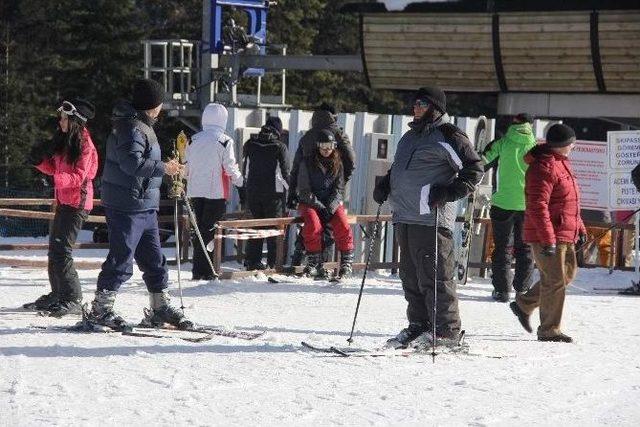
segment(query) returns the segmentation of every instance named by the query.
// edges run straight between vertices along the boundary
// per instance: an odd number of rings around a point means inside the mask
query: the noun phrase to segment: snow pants
[[[495,246],[492,256],[492,283],[495,290],[501,292],[509,292],[512,284],[514,290],[518,292],[526,291],[531,285],[534,266],[530,248],[528,244],[523,242],[524,211],[507,210],[492,205],[490,213]],[[512,251],[516,263],[514,276],[511,278]]]
[[[527,292],[516,296],[516,302],[522,311],[527,314],[531,314],[536,308],[540,308],[540,325],[537,332],[538,337],[546,337],[555,336],[561,333],[561,324],[566,288],[574,279],[577,273],[577,264],[574,244],[564,243],[558,243],[555,255],[547,256],[540,254],[543,245],[536,243],[531,243],[533,255],[540,274],[540,280],[533,285]]]
[[[400,261],[399,272],[407,305],[407,317],[410,323],[418,323],[430,328],[433,320],[434,284],[437,288],[436,325],[436,332],[439,337],[454,337],[460,332],[461,324],[455,283],[453,279],[455,270],[454,244],[451,230],[439,226],[437,235],[438,253],[437,285],[435,281],[435,256],[434,252],[436,236],[435,227],[422,225],[396,223],[394,227],[400,250]]]
[[[317,212],[313,207],[303,204],[299,204],[299,212],[304,220],[304,226],[301,233],[303,237],[305,249],[307,253],[317,253],[323,251],[323,224]],[[340,252],[350,251],[354,250],[353,234],[347,220],[347,216],[342,204],[336,211],[329,222],[333,230],[335,243]]]
[[[132,276],[134,258],[143,275],[143,279],[149,292],[158,294],[167,288],[168,274],[166,259],[161,250],[158,225],[157,210],[151,210],[140,212],[125,212],[105,207],[105,213],[109,234],[109,252],[98,277],[97,286],[98,291],[106,290],[115,291]]]
[[[191,203],[199,229],[202,235],[205,245],[206,245],[213,239],[214,233],[213,229],[216,223],[221,220],[226,211],[226,199],[191,198]],[[194,236],[192,243],[193,247],[193,254],[192,275],[196,277],[207,277],[213,274],[207,258],[212,256],[207,251],[203,250],[197,236]]]
[[[89,214],[84,210],[65,205],[57,205],[50,232],[48,254],[48,277],[53,293],[62,301],[80,301],[82,297],[82,292],[77,272],[74,266],[72,255],[73,246],[77,239],[78,234]]]
[[[269,218],[278,218],[284,216],[284,207],[282,195],[275,193],[269,197],[259,196],[248,197],[248,207],[252,217],[256,219]],[[265,239],[252,239],[247,241],[246,248],[246,264],[256,264],[261,262],[263,243]],[[276,237],[271,237],[266,239],[267,245],[267,264],[274,267],[276,258]]]

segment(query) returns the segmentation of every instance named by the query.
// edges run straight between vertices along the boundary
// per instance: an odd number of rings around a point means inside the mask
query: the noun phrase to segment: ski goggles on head
[[[416,107],[424,108],[426,109],[431,104],[428,100],[422,99],[416,99],[414,102],[413,106]]]
[[[317,144],[319,150],[332,150],[336,148],[336,143],[332,141],[327,141],[329,142],[320,142]]]
[[[77,109],[71,102],[67,101],[63,101],[61,105],[57,110],[57,112],[61,112],[66,114],[68,116],[74,115],[80,119],[87,122],[87,118],[80,113]]]

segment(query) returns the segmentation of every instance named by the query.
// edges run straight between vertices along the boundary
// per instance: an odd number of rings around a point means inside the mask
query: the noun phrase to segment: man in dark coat
[[[281,120],[277,117],[270,117],[257,136],[252,138],[243,145],[243,174],[245,178],[245,196],[249,211],[255,219],[283,217],[284,213],[283,199],[288,187],[289,175],[288,150],[286,146],[281,140],[283,130]],[[247,270],[260,270],[265,268],[261,261],[262,255],[263,239],[252,239],[247,242],[245,263]],[[267,264],[270,269],[275,266],[276,254],[276,237],[266,238],[268,247]]]
[[[163,175],[177,175],[183,167],[175,160],[163,162],[159,143],[153,127],[162,108],[164,88],[156,82],[151,80],[139,80],[133,85],[133,102],[121,101],[115,106],[113,112],[113,130],[107,140],[105,164],[102,179],[102,201],[109,230],[109,252],[98,277],[97,288],[90,315],[93,322],[117,329],[126,327],[126,321],[112,310],[119,287],[132,276],[134,259],[143,273],[143,278],[150,296],[150,321],[157,325],[169,323],[182,328],[189,328],[193,324],[186,319],[181,311],[170,305],[167,291],[168,283],[168,272],[165,258],[161,250],[157,215],[159,210],[160,188]]]
[[[454,245],[452,232],[456,218],[457,201],[475,190],[483,175],[482,161],[465,134],[449,122],[449,117],[446,113],[446,97],[444,92],[436,87],[423,87],[417,91],[413,108],[414,120],[410,124],[410,130],[404,134],[398,144],[393,163],[386,177],[378,182],[374,191],[374,200],[381,205],[390,196],[395,234],[400,246],[400,272],[405,298],[408,303],[407,314],[409,325],[387,343],[389,347],[402,348],[417,340],[417,345],[429,345],[435,338],[442,343],[454,344],[458,342],[461,325],[454,276],[455,264]],[[437,292],[436,318],[434,319],[434,292]],[[436,337],[432,337],[432,327],[435,322]],[[437,256],[437,280],[435,272]]]

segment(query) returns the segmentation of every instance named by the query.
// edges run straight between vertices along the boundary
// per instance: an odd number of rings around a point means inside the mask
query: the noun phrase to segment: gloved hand
[[[328,224],[331,220],[333,217],[333,215],[328,209],[324,208],[322,209],[318,209],[316,210],[320,219],[323,224]]]
[[[241,187],[236,186],[236,189],[238,193],[239,197],[240,204],[241,206],[245,206],[246,200],[246,191],[244,187],[245,186]]]
[[[299,201],[297,195],[293,192],[289,192],[287,199],[287,208],[294,210],[297,209]]]
[[[26,159],[28,163],[34,166],[38,165],[47,158],[51,158],[51,155],[43,143],[37,143],[32,146],[28,155]]]
[[[556,246],[555,244],[551,244],[543,247],[540,253],[542,255],[548,257],[554,256],[556,253]]]
[[[588,239],[588,238],[587,234],[583,233],[580,233],[578,237],[577,244],[577,248],[580,249],[584,248],[587,243]]]
[[[377,182],[374,188],[373,193],[373,198],[376,203],[380,205],[384,203],[387,199],[391,191],[390,186],[390,173],[389,173]]]
[[[447,202],[453,201],[455,199],[451,197],[449,189],[445,186],[440,186],[436,185],[431,187],[429,194],[429,206],[433,208],[434,207],[442,207]]]

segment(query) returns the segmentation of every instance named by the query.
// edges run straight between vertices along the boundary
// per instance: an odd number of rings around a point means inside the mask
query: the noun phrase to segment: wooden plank
[[[558,72],[568,72],[569,70],[586,73],[588,72],[593,73],[593,65],[585,62],[577,64],[559,64],[551,63],[533,64],[530,62],[523,62],[521,63],[505,63],[503,66],[505,73],[524,72],[534,71],[539,72],[538,71],[547,73]]]
[[[407,69],[389,70],[369,70],[369,78],[387,78],[404,77],[408,74],[414,75],[438,77],[442,75],[442,73],[417,69],[405,68]],[[481,72],[470,68],[466,70],[454,71],[452,70],[448,71],[444,77],[447,79],[466,80],[482,80],[491,81],[495,80],[495,72]]]
[[[584,22],[585,18],[589,22],[589,12],[579,11],[561,11],[535,12],[527,11],[525,12],[503,12],[499,13],[500,19],[501,22],[516,23],[530,23],[534,24],[553,23],[577,23]]]
[[[552,49],[544,50],[531,50],[521,49],[501,48],[503,61],[507,60],[510,57],[518,57],[535,58],[536,60],[534,64],[543,59],[545,62],[551,58],[576,57],[586,58],[588,54],[590,58],[590,48],[557,50]]]
[[[575,56],[566,56],[553,58],[553,61],[543,61],[542,64],[546,65],[551,63],[559,65],[571,65],[576,66],[580,65],[591,64],[591,53]],[[533,67],[538,66],[539,58],[535,57],[535,54],[524,53],[524,55],[533,55],[531,56],[522,56],[522,51],[520,56],[509,55],[506,59],[503,55],[503,66],[507,66],[507,64],[522,64],[529,65],[529,67]]]
[[[533,38],[529,40],[503,41],[501,39],[500,46],[502,52],[506,51],[508,52],[512,49],[524,50],[545,49],[552,49],[557,51],[565,49],[582,49],[583,52],[591,49],[590,40],[540,40]],[[612,46],[615,47],[628,47],[626,46]]]
[[[468,44],[471,44],[475,42],[485,41],[492,42],[492,37],[491,33],[466,34],[436,33],[429,33],[428,38],[430,42],[450,43],[451,42],[464,42]],[[396,41],[400,40],[405,41],[409,38],[415,39],[415,35],[411,33],[396,32],[392,33],[386,32],[382,33],[370,32],[362,34],[364,35],[365,42],[371,40]]]
[[[640,28],[639,31],[599,31],[598,36],[600,41],[612,39],[627,39],[640,40]]]
[[[572,91],[581,92],[594,92],[598,90],[598,88],[594,78],[593,82],[587,81],[573,81],[569,80],[557,81],[542,81],[538,82],[532,81],[523,81],[516,79],[508,80],[508,85],[511,90],[529,91],[554,92]]]
[[[640,48],[640,39],[624,39],[608,39],[600,40],[600,49],[615,48],[633,48],[635,49]]]
[[[544,33],[551,33],[555,32],[559,33],[576,32],[589,32],[590,30],[589,18],[587,16],[586,23],[559,24],[511,24],[507,23],[501,19],[499,30],[500,28],[501,39],[509,37],[509,33],[516,33],[529,32],[533,33],[537,32]]]
[[[422,49],[421,55],[428,55],[436,57],[456,57],[479,58],[493,58],[493,52],[490,50],[456,49],[450,49],[443,48],[439,49]],[[411,56],[417,53],[415,48],[405,48],[401,47],[397,48],[391,48],[371,47],[369,48],[365,48],[365,56],[369,54],[374,54],[392,56]]]
[[[50,206],[55,199],[39,198],[0,198],[0,206]],[[173,204],[173,200],[165,200],[160,200],[160,206],[169,206]],[[94,206],[101,206],[101,199],[94,199],[93,202]]]
[[[411,78],[397,79],[382,78],[380,79],[370,79],[372,86],[378,88],[405,90],[416,90],[417,87],[433,84],[443,87],[446,90],[460,92],[472,92],[495,91],[499,89],[498,84],[485,81],[478,82],[474,81],[459,81],[443,79],[431,79],[416,77]]]
[[[48,265],[48,259],[13,258],[13,257],[0,256],[0,265],[5,265],[13,267],[28,267],[46,269]],[[104,261],[94,261],[78,259],[74,259],[74,267],[77,269],[100,269]]]
[[[491,14],[485,13],[433,13],[429,14],[415,13],[394,13],[390,14],[374,14],[370,15],[366,14],[362,17],[365,24],[394,25],[413,24],[417,25],[434,24],[455,24],[462,25],[470,23],[477,24],[491,24],[492,18]]]
[[[363,32],[366,38],[366,33],[374,33],[378,32],[383,33],[416,33],[422,37],[426,37],[428,33],[432,32],[437,33],[485,34],[487,33],[491,34],[492,29],[491,24],[448,25],[446,24],[425,24],[413,25],[409,24],[385,25],[372,24],[374,25],[363,24]]]
[[[612,81],[610,82],[605,79],[607,86],[607,90],[613,92],[619,91],[624,92],[636,93],[640,92],[640,84],[636,81]]]
[[[471,58],[467,58],[463,56],[441,56],[425,55],[420,52],[417,52],[413,55],[373,54],[368,49],[365,53],[366,62],[381,63],[394,62],[403,63],[420,62],[432,64],[464,64],[469,66],[476,65],[493,65],[493,56],[487,56]]]
[[[390,60],[382,62],[367,60],[367,70],[370,72],[381,70],[412,70],[443,72],[467,70],[471,70],[479,72],[495,72],[495,67],[493,63],[485,64],[473,64],[473,65],[462,63],[448,63],[414,62],[397,62]],[[529,63],[528,71],[532,69],[532,67]],[[567,69],[566,65],[563,69]]]
[[[473,51],[480,50],[485,50],[493,52],[493,44],[491,40],[477,41],[478,42],[462,41],[448,42],[444,44],[442,42],[427,40],[416,40],[412,38],[407,38],[399,40],[383,40],[385,39],[371,40],[364,37],[364,44],[365,50],[369,48],[376,48],[380,47],[393,49],[400,48],[427,49],[441,49],[446,48],[447,50],[454,49],[464,49]]]
[[[507,81],[510,78],[516,78],[524,82],[532,82],[553,80],[560,81],[567,81],[565,80],[590,82],[594,81],[595,77],[593,70],[586,72],[546,72],[536,68],[535,71],[529,72],[515,72],[511,75],[507,74]]]
[[[599,19],[598,17],[600,23],[637,23],[640,27],[640,14],[637,10],[619,11],[603,11],[605,10],[599,12]]]
[[[563,41],[572,40],[570,41],[584,40],[590,43],[590,33],[585,31],[580,32],[565,33],[557,32],[548,33],[534,32],[529,32],[509,33],[507,37],[501,37],[501,44],[519,41],[527,41],[531,40],[542,41]]]

